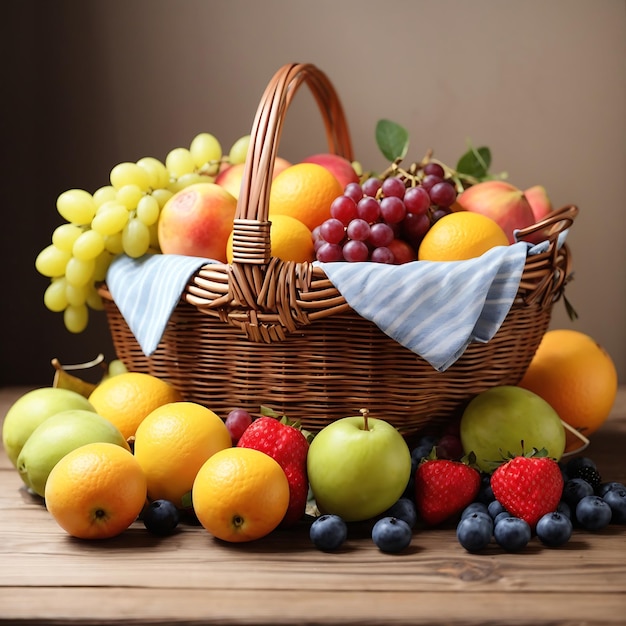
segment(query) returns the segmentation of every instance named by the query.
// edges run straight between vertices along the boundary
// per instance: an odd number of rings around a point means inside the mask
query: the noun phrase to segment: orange
[[[181,400],[182,398],[179,392],[167,382],[149,374],[136,372],[127,372],[106,379],[98,385],[90,395],[89,400],[96,412],[115,424],[126,439],[131,439],[142,420],[154,409],[164,404]]]
[[[151,500],[162,499],[170,500],[181,509],[184,505],[181,499],[191,490],[196,474],[205,461],[216,452],[232,445],[231,436],[223,420],[211,410],[199,404],[191,402],[174,402],[159,407],[146,416],[137,429],[134,446],[134,453],[147,478],[148,495]]]
[[[312,234],[308,227],[299,220],[288,215],[277,215],[272,215],[270,228],[271,246],[271,255],[285,261],[292,261],[301,263],[313,261],[315,256],[313,239]],[[230,264],[233,260],[233,233],[231,232],[227,245],[227,259]]]
[[[136,520],[146,502],[146,479],[139,464],[130,451],[111,443],[89,443],[75,449],[60,459],[51,471],[45,489],[45,502],[48,510],[59,525],[72,536],[84,539],[103,539],[113,537],[123,532]]]
[[[284,518],[289,502],[289,487],[286,475],[278,462],[265,453],[249,448],[232,447],[216,453],[206,461],[199,471],[193,485],[192,495],[194,511],[202,526],[215,537],[230,542],[244,542],[258,539],[272,532]]]
[[[289,215],[301,221],[312,231],[323,222],[330,217],[330,205],[337,197],[342,195],[343,191],[340,183],[327,169],[320,165],[312,163],[298,163],[287,168],[278,174],[272,182],[269,201],[269,219],[273,220],[275,215]]]
[[[445,261],[465,260],[480,256],[492,247],[509,245],[508,238],[502,229],[494,220],[481,214],[465,211],[459,211],[448,214],[436,221],[423,238],[418,250],[418,260]]]
[[[587,437],[598,429],[607,418],[613,406],[617,394],[618,380],[616,368],[612,359],[605,349],[587,334],[572,329],[559,329],[546,332],[519,386],[526,388],[540,396],[551,405],[563,421]],[[568,450],[574,443],[568,440]]]

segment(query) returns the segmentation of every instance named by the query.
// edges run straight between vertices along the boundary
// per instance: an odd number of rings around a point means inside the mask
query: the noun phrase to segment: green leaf
[[[488,171],[491,164],[491,153],[489,148],[484,146],[483,147],[475,148],[470,144],[468,151],[460,157],[456,167],[456,172],[473,177],[480,180],[488,176]]]
[[[193,492],[189,491],[182,496],[181,500],[181,504],[183,509],[191,509],[193,508],[192,497],[192,493]]]
[[[407,152],[409,143],[409,135],[407,130],[398,124],[389,120],[382,119],[377,122],[375,134],[377,145],[386,159],[393,163],[397,159],[403,159]]]
[[[565,295],[563,295],[563,299],[566,310],[568,316],[571,321],[576,321],[579,317],[577,312],[571,303]]]

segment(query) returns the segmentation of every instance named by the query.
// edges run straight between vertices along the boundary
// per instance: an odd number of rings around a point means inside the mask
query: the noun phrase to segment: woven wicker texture
[[[496,384],[515,384],[521,379],[549,323],[553,304],[560,298],[571,269],[568,246],[557,247],[558,234],[571,226],[579,210],[573,206],[562,207],[526,233],[551,227],[548,251],[527,258],[516,301],[496,336],[488,344],[472,344],[455,364],[442,373],[355,313],[320,268],[308,264],[286,263],[270,256],[268,205],[273,163],[288,106],[301,84],[307,84],[317,102],[325,125],[329,151],[352,159],[352,150],[346,121],[338,96],[325,74],[310,64],[289,64],[278,70],[263,95],[251,130],[252,140],[234,224],[234,263],[206,265],[192,277],[155,353],[146,358],[104,285],[100,288],[116,352],[131,370],[145,371],[172,382],[188,400],[204,404],[223,417],[233,408],[244,408],[256,414],[262,404],[302,421],[303,426],[315,432],[334,420],[368,408],[372,416],[387,419],[408,436],[426,429],[435,430],[460,412],[474,395]]]

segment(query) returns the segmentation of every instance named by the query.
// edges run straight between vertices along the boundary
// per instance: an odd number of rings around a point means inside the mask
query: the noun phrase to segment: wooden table
[[[626,624],[626,526],[611,526],[598,533],[576,531],[568,544],[560,549],[543,548],[535,537],[523,553],[507,554],[493,544],[483,555],[470,555],[457,543],[453,528],[416,532],[410,549],[403,555],[386,555],[378,551],[363,528],[355,530],[341,553],[327,554],[315,550],[308,538],[306,526],[277,532],[255,543],[240,545],[219,543],[200,527],[186,524],[174,537],[154,538],[138,522],[116,539],[98,542],[75,541],[61,530],[42,505],[22,488],[19,476],[2,451],[0,458],[0,624],[140,624],[161,625],[192,624],[443,624],[448,625],[527,624],[540,625]],[[626,482],[626,389],[621,389],[610,419],[593,438],[587,453],[595,459],[604,478]],[[11,403],[27,389],[0,389],[0,417],[4,416]]]

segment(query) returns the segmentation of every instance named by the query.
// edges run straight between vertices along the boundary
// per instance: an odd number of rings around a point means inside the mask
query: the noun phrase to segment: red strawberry
[[[441,459],[427,459],[420,464],[416,470],[415,483],[416,507],[422,519],[429,525],[437,525],[459,512],[474,500],[480,487],[481,479],[478,471],[464,462]]]
[[[528,456],[517,456],[497,468],[493,473],[491,479],[491,485],[495,497],[511,514],[525,520],[534,529],[539,519],[545,514],[555,510],[561,498],[563,486],[563,477],[556,460],[541,455],[546,451],[539,452],[535,450]]]
[[[276,460],[283,469],[287,477],[290,491],[290,499],[287,511],[281,523],[283,527],[292,525],[304,516],[308,495],[307,458],[309,443],[306,437],[300,429],[289,423],[285,417],[281,420],[265,415],[254,420],[246,429],[238,441],[237,446],[256,449],[267,454]]]

